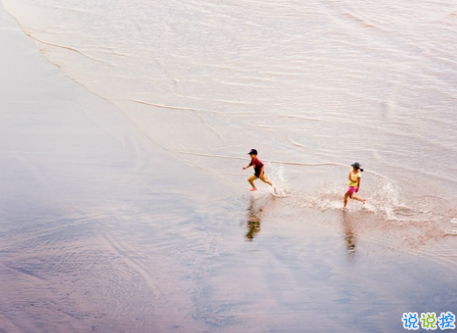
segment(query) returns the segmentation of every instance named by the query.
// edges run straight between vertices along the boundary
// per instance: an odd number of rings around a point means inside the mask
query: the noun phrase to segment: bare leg
[[[251,184],[252,188],[250,191],[256,191],[257,189],[254,183],[254,181],[258,178],[254,175],[248,178],[248,182]]]
[[[277,189],[276,188],[273,184],[265,175],[261,175],[259,178],[264,182],[273,187],[275,192],[276,192]]]
[[[344,198],[344,202],[343,209],[346,209],[347,204],[349,196],[350,197],[351,197],[351,193],[349,191],[345,193]]]
[[[356,200],[362,202],[364,205],[366,201],[366,200],[353,195],[354,194],[349,192],[351,191],[349,191],[345,193],[344,199],[344,203],[343,208],[345,209],[347,205],[348,199],[348,198]]]
[[[352,195],[351,198],[352,199],[362,202],[364,205],[366,201],[366,200],[362,198],[360,198],[356,196]]]

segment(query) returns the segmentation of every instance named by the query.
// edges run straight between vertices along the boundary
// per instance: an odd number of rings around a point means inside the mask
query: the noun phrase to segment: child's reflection
[[[355,257],[356,249],[356,235],[354,231],[354,225],[355,223],[348,212],[343,212],[343,226],[347,253],[350,258],[354,258]]]
[[[247,241],[252,241],[256,235],[260,232],[261,228],[261,221],[260,216],[262,211],[262,207],[256,207],[256,203],[253,197],[251,197],[247,217],[247,225],[248,231],[245,237]]]

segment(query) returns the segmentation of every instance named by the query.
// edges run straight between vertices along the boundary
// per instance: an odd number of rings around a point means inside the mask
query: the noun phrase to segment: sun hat
[[[251,149],[249,153],[247,154],[250,155],[257,155],[258,154],[256,149]]]
[[[351,166],[356,169],[360,169],[361,172],[365,171],[361,168],[361,167],[360,163],[356,162],[351,165]]]

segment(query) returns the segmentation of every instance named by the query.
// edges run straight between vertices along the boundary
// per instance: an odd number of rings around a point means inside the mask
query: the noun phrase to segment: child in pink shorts
[[[362,171],[363,173],[363,169],[361,169],[361,165],[357,162],[356,162],[351,165],[352,168],[350,172],[348,177],[349,181],[349,187],[347,191],[344,196],[344,204],[343,209],[346,209],[348,198],[360,201],[364,204],[365,204],[366,200],[362,198],[359,198],[353,194],[358,192],[360,188],[361,176]]]

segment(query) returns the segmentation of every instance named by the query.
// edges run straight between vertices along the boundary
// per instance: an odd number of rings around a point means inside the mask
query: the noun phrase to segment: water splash
[[[270,180],[271,180],[275,187],[273,194],[276,196],[281,197],[285,197],[290,195],[290,188],[288,180],[286,176],[286,174],[282,165],[268,165],[269,175]]]
[[[430,196],[412,197],[408,197],[404,195],[399,185],[386,178],[378,177],[364,187],[363,194],[359,195],[367,200],[365,205],[351,199],[348,204],[348,211],[352,212],[361,211],[369,212],[380,216],[386,221],[409,222],[431,222],[450,221],[457,224],[457,218],[453,218],[452,205],[443,198]],[[322,211],[331,210],[337,210],[343,208],[343,198],[346,188],[342,183],[326,182],[315,188],[312,194],[304,193],[293,193],[299,203],[300,201],[300,206],[317,209]]]

